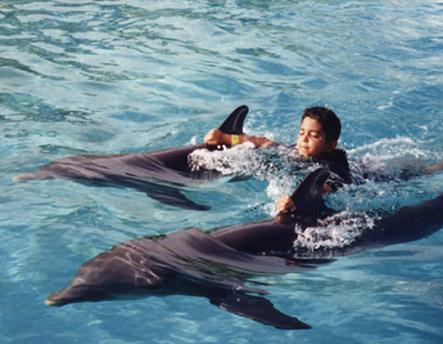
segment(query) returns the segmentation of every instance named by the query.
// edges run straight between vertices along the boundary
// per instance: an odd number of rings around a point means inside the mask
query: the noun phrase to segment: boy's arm
[[[266,147],[270,145],[277,143],[264,137],[254,136],[250,136],[245,134],[237,135],[226,134],[217,129],[211,129],[206,135],[203,142],[207,145],[223,145],[232,146],[246,142],[251,142],[257,147]]]
[[[436,172],[441,171],[443,170],[443,161],[441,161],[439,162],[434,164],[426,167],[424,170],[425,174],[431,174]]]
[[[290,211],[294,211],[295,210],[295,206],[290,196],[286,195],[284,196],[282,196],[277,203],[277,209],[278,213]]]

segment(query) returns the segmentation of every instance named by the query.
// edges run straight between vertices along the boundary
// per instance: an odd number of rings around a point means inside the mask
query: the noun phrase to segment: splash
[[[429,176],[424,176],[424,169],[433,161],[441,161],[440,153],[429,151],[423,142],[415,141],[408,137],[398,137],[394,138],[383,139],[348,151],[351,172],[355,183],[347,186],[335,194],[330,196],[328,200],[332,208],[343,208],[343,206],[357,210],[382,209],[389,211],[394,211],[400,207],[429,196],[429,192],[434,188],[431,184],[433,183]]]
[[[206,149],[202,149],[196,150],[189,155],[188,161],[192,171],[200,171],[201,169],[214,170],[224,175],[250,175],[250,171],[260,163],[257,160],[257,154],[253,151],[254,145],[251,143],[247,142],[229,149],[225,147],[221,150],[210,151]]]
[[[423,150],[420,146],[418,142],[413,142],[415,141],[408,137],[402,137],[401,136],[394,138],[389,138],[381,139],[375,142],[355,148],[351,150],[348,150],[349,155],[358,157],[364,155],[362,156],[372,155],[376,156],[384,160],[389,160],[393,157],[398,157],[405,158],[409,156],[417,158],[421,158],[426,155],[427,152]]]
[[[373,209],[384,209],[388,211],[394,211],[400,207],[411,203],[415,200],[425,199],[435,187],[428,177],[421,178],[423,167],[429,164],[429,160],[442,158],[422,147],[422,143],[414,141],[407,137],[398,137],[389,139],[383,139],[348,151],[350,167],[355,183],[343,187],[336,192],[325,197],[328,206],[334,209],[349,209],[355,211],[369,211]],[[255,204],[253,209],[258,209],[271,216],[275,216],[277,212],[276,205],[278,200],[284,195],[289,195],[296,189],[303,178],[321,165],[308,161],[301,160],[292,147],[279,146],[265,149],[255,148],[252,143],[247,142],[229,149],[214,151],[203,149],[194,151],[190,157],[190,166],[195,170],[203,169],[217,170],[221,175],[228,176],[250,177],[268,182],[265,192],[269,200],[265,203]]]
[[[259,180],[265,180],[269,183],[266,189],[267,196],[272,199],[271,203],[265,205],[265,211],[274,215],[275,211],[275,201],[279,199],[282,195],[291,194],[306,175],[320,166],[311,162],[301,160],[293,148],[289,147],[281,146],[263,149],[256,149],[252,143],[247,142],[228,149],[210,151],[206,149],[197,150],[190,154],[189,163],[193,171],[198,171],[202,169],[214,170],[225,176],[244,176],[253,177]]]
[[[272,180],[287,175],[293,175],[298,171],[308,171],[313,169],[312,164],[299,160],[293,149],[282,146],[272,148],[258,149],[250,142],[246,142],[232,148],[214,151],[210,151],[206,149],[195,150],[189,157],[189,163],[193,171],[197,171],[203,168],[217,171],[224,175],[235,175],[252,176],[260,180]]]
[[[363,175],[376,180],[381,178],[404,179],[421,174],[425,166],[433,159],[439,160],[438,155],[434,152],[429,151],[421,146],[420,142],[415,141],[408,137],[395,137],[397,138],[382,139],[377,141],[348,151],[351,162],[351,172],[356,180],[360,180]]]
[[[297,253],[321,251],[328,251],[336,249],[341,249],[352,245],[354,241],[366,231],[371,230],[374,226],[374,222],[375,218],[370,216],[364,212],[353,212],[346,210],[319,221],[319,225],[314,227],[308,227],[303,230],[299,225],[294,228],[297,236],[293,246]]]

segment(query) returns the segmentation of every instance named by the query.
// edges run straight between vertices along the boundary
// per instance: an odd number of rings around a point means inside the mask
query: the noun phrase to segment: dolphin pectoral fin
[[[246,317],[264,324],[273,326],[280,329],[310,329],[310,326],[294,317],[285,314],[276,309],[270,301],[262,297],[245,294],[237,294],[233,293],[221,298],[214,298],[210,299],[211,303],[218,306],[222,309],[240,316]]]
[[[234,134],[238,135],[243,134],[243,123],[246,116],[249,110],[249,109],[245,104],[236,108],[226,119],[218,129],[223,132],[227,134]]]
[[[164,204],[172,206],[179,207],[183,209],[203,211],[211,210],[209,206],[199,204],[187,198],[179,190],[172,188],[165,188],[158,189],[145,191],[147,195],[151,198]]]

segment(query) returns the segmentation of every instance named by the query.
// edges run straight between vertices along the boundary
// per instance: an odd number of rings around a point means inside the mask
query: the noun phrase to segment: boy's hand
[[[334,190],[331,186],[326,183],[322,186],[324,187],[322,188],[324,193],[330,193],[334,192]]]
[[[277,205],[277,209],[279,213],[282,212],[287,212],[294,211],[296,208],[290,196],[284,196],[278,201]]]
[[[291,197],[286,195],[280,198],[277,204],[277,209],[279,213],[284,212],[291,212],[295,211],[296,208],[294,203]],[[323,192],[328,193],[333,192],[333,190],[329,185],[325,183],[323,186]]]
[[[219,145],[234,146],[240,143],[243,143],[246,139],[246,135],[243,134],[239,135],[233,135],[224,133],[218,129],[211,129],[206,135],[204,138],[204,143],[207,145],[215,146]]]
[[[219,145],[225,145],[226,143],[226,137],[227,135],[217,129],[211,129],[206,135],[204,138],[204,142],[206,145],[210,145],[214,146]]]

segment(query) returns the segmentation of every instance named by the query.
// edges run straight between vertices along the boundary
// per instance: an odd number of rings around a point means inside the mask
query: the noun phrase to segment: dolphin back
[[[370,246],[387,245],[419,240],[432,234],[443,228],[443,193],[435,198],[415,205],[402,207],[394,214],[383,216],[376,220],[375,225],[375,230],[369,231],[360,239],[361,243]]]

